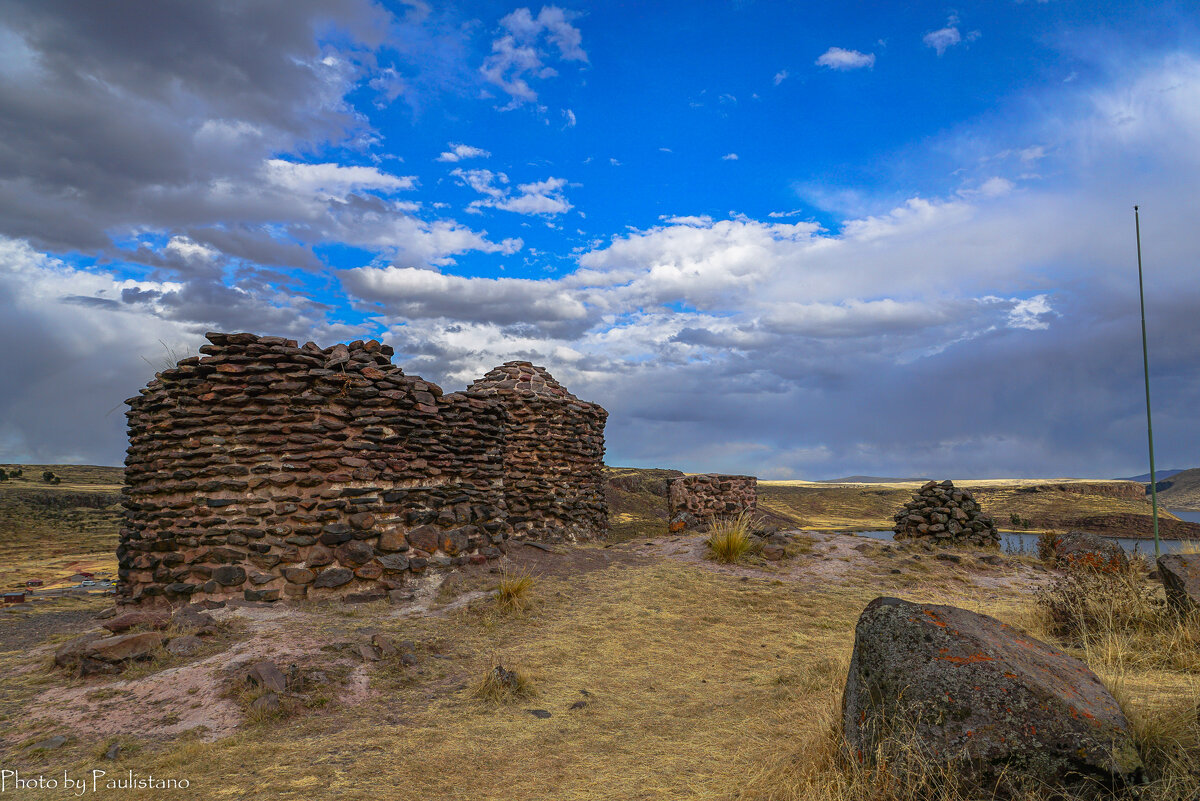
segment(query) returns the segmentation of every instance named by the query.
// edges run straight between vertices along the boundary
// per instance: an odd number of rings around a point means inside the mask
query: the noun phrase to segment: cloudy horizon
[[[124,401],[169,362],[202,346],[205,330],[245,331],[328,344],[375,337],[396,347],[395,363],[454,392],[510,358],[544,364],[571,392],[608,408],[608,464],[816,479],[848,475],[1109,478],[1148,471],[1132,204],[1141,204],[1157,464],[1178,469],[1200,465],[1200,338],[1196,185],[1200,185],[1200,14],[1166,3],[1140,8],[1062,0],[917,7],[872,15],[751,0],[694,7],[660,3],[638,15],[614,4],[321,0],[190,3],[0,0],[0,370],[0,462],[121,464],[125,448]]]

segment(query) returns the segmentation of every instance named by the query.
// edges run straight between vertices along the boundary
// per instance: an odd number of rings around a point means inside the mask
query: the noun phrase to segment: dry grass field
[[[782,563],[749,556],[730,566],[705,558],[703,535],[669,536],[651,524],[657,500],[633,497],[639,504],[614,541],[542,550],[516,546],[503,563],[480,566],[418,586],[411,604],[252,606],[213,612],[231,628],[219,648],[187,659],[164,655],[126,675],[72,679],[49,666],[54,644],[95,623],[77,620],[103,607],[103,599],[62,599],[26,613],[0,615],[0,762],[29,774],[82,776],[92,770],[189,780],[189,789],[98,792],[95,797],[210,799],[737,799],[879,801],[912,797],[894,777],[853,767],[838,750],[839,705],[858,614],[878,594],[959,606],[992,615],[1085,658],[1120,699],[1157,778],[1137,798],[1194,800],[1200,784],[1200,663],[1161,658],[1153,644],[1166,632],[1124,617],[1085,639],[1057,633],[1035,596],[1054,574],[1030,558],[1005,556],[992,565],[964,551],[957,562],[847,534],[814,532]],[[249,714],[235,667],[261,658],[327,673],[325,684],[292,697],[277,714]],[[892,495],[869,494],[839,500],[838,487],[815,491],[821,507],[767,485],[763,504],[844,530],[848,521],[890,516]],[[364,661],[354,650],[378,633],[405,644],[409,657]],[[526,684],[509,698],[479,691],[496,664],[520,673]],[[55,750],[37,750],[37,745],[60,733],[67,741]],[[1170,637],[1200,637],[1194,618]],[[62,791],[44,790],[13,797],[63,798]],[[42,639],[19,638],[15,634],[33,627]],[[122,746],[115,761],[103,757],[114,743]],[[631,482],[628,496],[644,494]]]

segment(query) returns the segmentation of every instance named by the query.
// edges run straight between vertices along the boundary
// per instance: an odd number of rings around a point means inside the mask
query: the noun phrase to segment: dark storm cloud
[[[0,221],[4,232],[52,248],[93,248],[107,241],[104,231],[136,223],[170,226],[205,216],[203,210],[179,200],[163,205],[162,196],[189,192],[216,178],[252,171],[267,153],[342,139],[364,124],[340,99],[346,80],[337,71],[353,72],[356,65],[324,66],[316,35],[337,27],[351,46],[338,53],[344,60],[383,39],[389,19],[385,12],[365,0],[298,0],[287,5],[285,14],[277,2],[203,3],[155,0],[97,3],[50,0],[23,3],[7,1],[0,16],[9,41],[20,41],[0,79]],[[68,215],[76,224],[62,225]]]

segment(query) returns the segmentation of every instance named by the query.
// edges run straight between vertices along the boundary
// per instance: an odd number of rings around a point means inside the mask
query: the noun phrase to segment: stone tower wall
[[[512,361],[492,371],[468,387],[467,396],[500,402],[508,413],[504,460],[504,483],[509,521],[516,537],[552,541],[582,541],[604,536],[608,526],[603,473],[605,410],[598,405],[579,400],[559,384],[543,369],[528,362]]]
[[[504,495],[505,407],[494,399],[458,393],[444,396],[434,384],[406,375],[390,362],[391,349],[373,341],[326,347],[249,334],[211,334],[201,357],[188,358],[159,376],[130,401],[124,525],[118,550],[121,601],[243,597],[253,600],[332,596],[380,597],[400,587],[411,572],[499,556],[510,529]]]

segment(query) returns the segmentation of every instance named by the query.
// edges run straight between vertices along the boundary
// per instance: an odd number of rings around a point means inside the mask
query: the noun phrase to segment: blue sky
[[[173,355],[196,351],[206,330],[250,330],[322,343],[374,336],[396,345],[398,364],[454,390],[507,358],[542,363],[576,393],[609,407],[609,463],[813,478],[856,473],[955,476],[1110,476],[1145,472],[1131,204],[1143,204],[1160,463],[1175,468],[1200,464],[1196,256],[1195,187],[1200,176],[1200,13],[1187,4],[1034,2],[871,4],[725,3],[408,3],[361,1],[70,4],[7,1],[0,31],[0,333],[12,344],[0,357],[7,380],[0,392],[0,460],[120,463],[125,439],[119,405]]]

